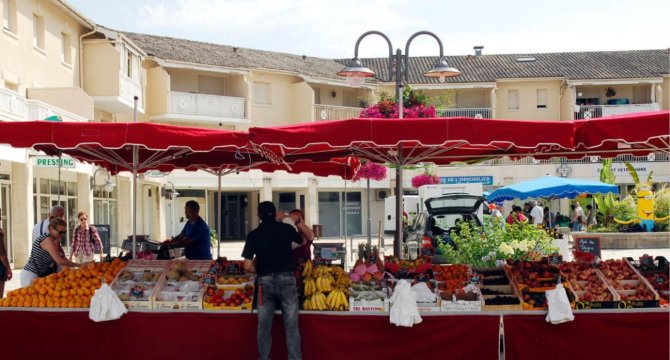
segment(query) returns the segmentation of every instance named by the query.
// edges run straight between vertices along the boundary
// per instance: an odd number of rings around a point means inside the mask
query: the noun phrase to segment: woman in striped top
[[[22,287],[28,286],[35,278],[44,277],[56,272],[58,266],[79,267],[79,264],[69,261],[66,257],[60,243],[61,236],[66,233],[66,221],[60,218],[55,218],[50,221],[48,229],[48,233],[40,236],[34,241],[29,259],[21,274],[20,278]]]

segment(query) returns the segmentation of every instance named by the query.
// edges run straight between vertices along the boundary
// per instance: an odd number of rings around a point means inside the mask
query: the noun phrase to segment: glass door
[[[11,201],[11,192],[9,184],[0,184],[0,225],[5,235],[5,240],[7,248],[9,262],[13,264],[13,249],[11,229],[11,220],[10,216],[11,212],[10,205]]]

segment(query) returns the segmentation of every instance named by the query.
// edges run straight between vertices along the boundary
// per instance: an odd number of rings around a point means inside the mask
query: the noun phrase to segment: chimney
[[[475,51],[475,56],[477,56],[478,57],[482,55],[482,51],[484,47],[485,46],[474,46],[473,48]]]

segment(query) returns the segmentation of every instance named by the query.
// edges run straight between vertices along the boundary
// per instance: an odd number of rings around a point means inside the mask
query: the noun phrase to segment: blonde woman
[[[100,237],[96,228],[88,223],[88,215],[85,211],[78,212],[78,218],[79,224],[75,228],[72,235],[72,250],[69,258],[72,262],[73,256],[77,263],[82,263],[94,261],[96,249],[99,253],[102,260],[103,256],[103,247]]]

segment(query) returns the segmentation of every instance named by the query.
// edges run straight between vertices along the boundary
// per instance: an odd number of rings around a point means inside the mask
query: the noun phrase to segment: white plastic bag
[[[425,282],[419,282],[410,288],[415,295],[417,302],[431,303],[436,301],[437,295],[429,289]]]
[[[96,290],[93,297],[92,296],[89,312],[89,318],[95,322],[99,322],[119,319],[123,315],[128,311],[111,287],[105,283],[102,285],[100,289]]]
[[[554,290],[547,290],[545,293],[548,305],[548,313],[545,321],[555,324],[559,324],[574,320],[574,317],[566,291],[562,284],[559,283]]]
[[[399,280],[394,289],[390,301],[392,304],[390,311],[390,322],[398,326],[412,327],[414,324],[418,324],[422,322],[422,319],[417,308],[415,295],[408,280]]]

